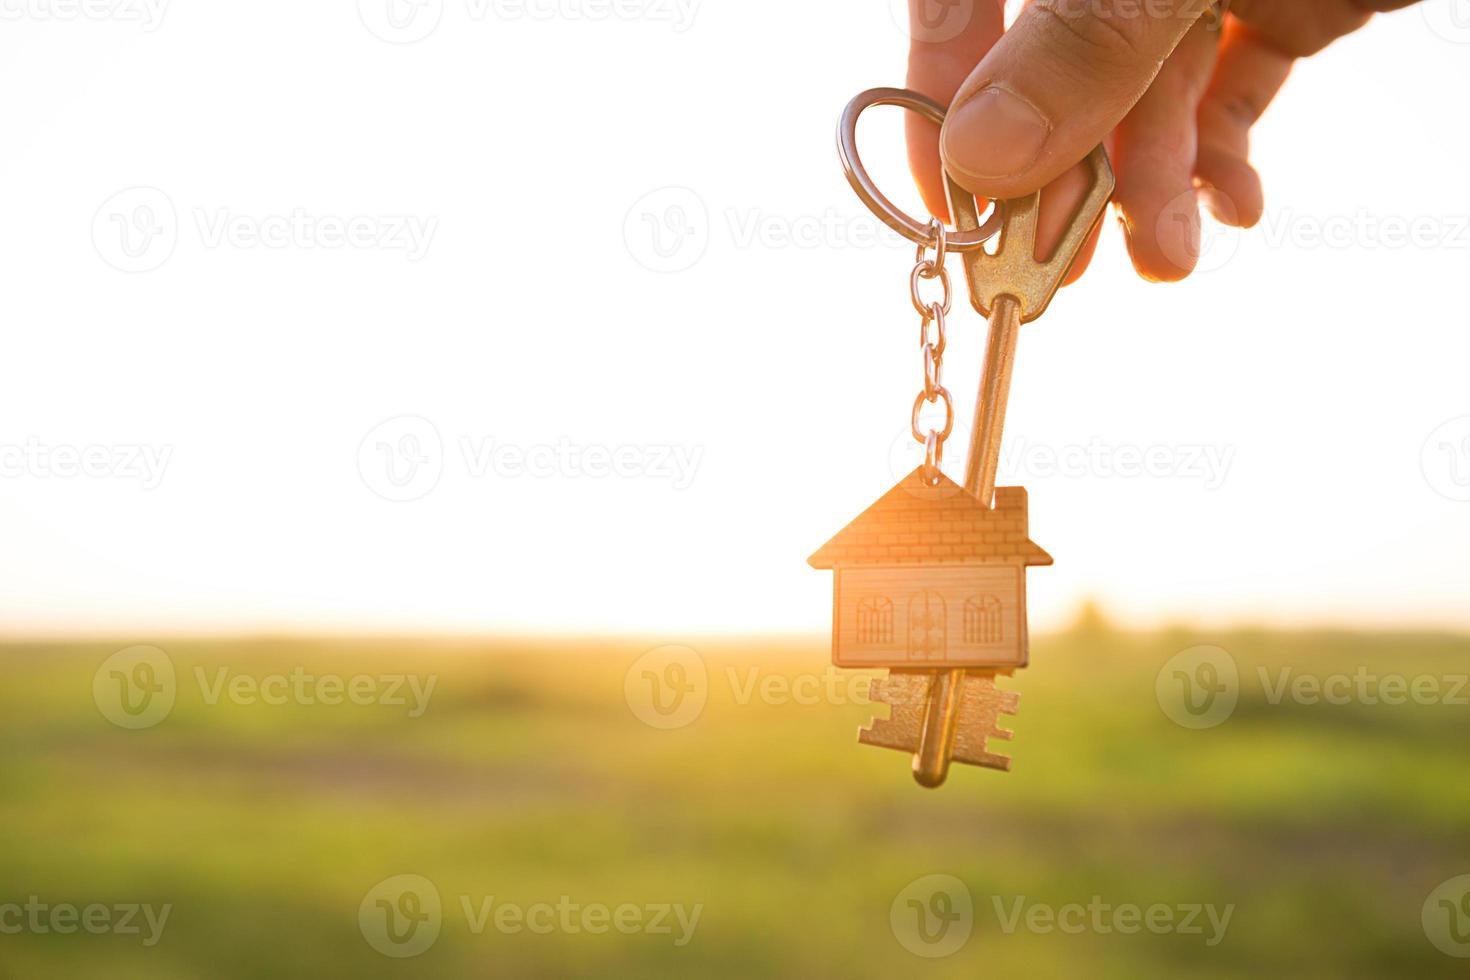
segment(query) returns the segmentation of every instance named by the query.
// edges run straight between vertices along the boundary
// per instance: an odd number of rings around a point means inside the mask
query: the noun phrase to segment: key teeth
[[[986,741],[992,738],[1010,741],[1014,736],[1013,731],[999,727],[1000,714],[1016,715],[1019,704],[1019,693],[998,688],[992,675],[966,674],[961,690],[953,760],[1009,772],[1011,758],[988,751]],[[891,673],[869,681],[868,696],[871,703],[890,705],[889,718],[874,717],[866,728],[858,729],[859,743],[913,753],[917,752],[926,702],[934,674]]]
[[[861,743],[911,752],[916,751],[919,730],[922,724],[924,703],[929,689],[930,675],[890,674],[869,681],[869,699],[874,705],[885,704],[890,708],[889,718],[874,717],[868,727],[859,729],[858,736]]]

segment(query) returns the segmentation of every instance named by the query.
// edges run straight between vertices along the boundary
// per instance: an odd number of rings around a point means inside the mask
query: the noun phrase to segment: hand
[[[907,129],[910,166],[931,213],[948,218],[939,157],[960,185],[983,198],[1019,197],[1044,187],[1037,253],[1050,253],[1086,190],[1086,173],[1076,166],[1095,145],[1106,140],[1118,181],[1114,198],[1134,265],[1142,277],[1175,282],[1192,272],[1200,251],[1200,200],[1224,223],[1248,228],[1260,219],[1264,206],[1261,182],[1248,160],[1249,131],[1283,84],[1295,59],[1310,55],[1365,24],[1375,12],[1408,6],[1416,0],[1235,0],[1228,15],[1207,0],[1030,0],[1008,33],[1003,27],[1003,0],[910,0],[913,30],[907,85],[950,107],[943,130],[910,114]],[[1096,245],[1096,233],[1077,260],[1068,281],[1082,274]]]

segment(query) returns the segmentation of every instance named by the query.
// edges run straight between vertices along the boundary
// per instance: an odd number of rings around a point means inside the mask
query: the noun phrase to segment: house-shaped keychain
[[[922,467],[913,471],[809,558],[812,568],[834,570],[833,663],[842,668],[993,668],[1009,670],[1027,666],[1029,654],[1026,614],[1026,567],[1052,564],[1052,557],[1028,538],[1027,491],[1020,487],[997,487],[993,509],[943,475],[931,486]]]

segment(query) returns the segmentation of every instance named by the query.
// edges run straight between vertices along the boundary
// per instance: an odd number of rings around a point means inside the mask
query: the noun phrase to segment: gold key
[[[905,90],[878,89],[863,93],[848,106],[839,129],[839,151],[851,185],[884,222],[920,245],[910,283],[913,302],[923,319],[924,385],[912,412],[914,438],[926,445],[926,462],[866,510],[810,559],[811,566],[834,570],[833,661],[839,667],[888,667],[891,673],[872,684],[872,701],[890,705],[890,715],[859,731],[860,742],[912,753],[914,778],[927,788],[942,785],[952,760],[1008,771],[1011,760],[988,750],[988,739],[1011,739],[998,717],[1016,712],[1019,695],[996,686],[996,677],[1027,666],[1029,647],[1025,607],[1025,568],[1052,563],[1049,554],[1029,540],[1026,491],[994,486],[1019,327],[1041,315],[1102,216],[1115,181],[1102,147],[1090,154],[1091,188],[1057,248],[1043,262],[1035,259],[1039,195],[998,203],[982,224],[976,200],[949,178],[946,187],[958,232],[950,233],[936,220],[925,226],[897,210],[874,186],[856,156],[856,118],[868,105],[889,104],[913,109],[940,124],[944,110],[925,97]],[[953,401],[940,382],[950,290],[943,262],[947,251],[961,251],[973,307],[989,320],[989,334],[963,489],[939,472],[944,440],[953,428]],[[943,402],[945,425],[924,435],[918,426],[921,406]],[[923,279],[938,279],[944,300],[924,303],[918,288]],[[1000,235],[993,255],[983,251],[985,241]]]

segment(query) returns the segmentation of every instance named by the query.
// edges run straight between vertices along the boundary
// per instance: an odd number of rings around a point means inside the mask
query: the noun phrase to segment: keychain
[[[925,446],[925,461],[809,558],[812,567],[834,572],[833,661],[836,667],[890,670],[871,684],[870,700],[891,706],[890,715],[859,731],[859,742],[912,753],[914,779],[927,788],[943,784],[951,760],[1008,771],[1011,759],[988,750],[989,738],[1010,739],[1013,733],[1000,727],[1000,714],[1015,715],[1020,695],[996,686],[996,678],[1027,666],[1026,568],[1053,563],[1050,556],[1028,538],[1027,493],[1022,487],[994,487],[1019,326],[1043,314],[1082,247],[1101,220],[1115,181],[1103,148],[1089,154],[1090,190],[1057,248],[1044,262],[1034,258],[1040,195],[996,203],[983,223],[975,198],[945,175],[955,233],[933,218],[927,225],[900,211],[875,187],[856,151],[856,120],[871,105],[896,105],[916,112],[941,125],[946,111],[921,93],[884,87],[861,93],[846,106],[838,130],[839,153],[849,182],[866,205],[890,227],[918,246],[909,292],[921,319],[924,383],[911,412],[912,437]],[[944,260],[951,251],[961,254],[973,307],[988,319],[989,334],[963,488],[940,472],[944,446],[954,427],[954,401],[941,382],[952,291]],[[923,432],[919,422],[923,406],[943,403],[944,427]],[[920,292],[922,281],[937,281],[942,298],[926,302]],[[999,234],[993,255],[983,247]]]

